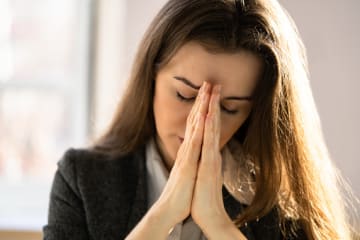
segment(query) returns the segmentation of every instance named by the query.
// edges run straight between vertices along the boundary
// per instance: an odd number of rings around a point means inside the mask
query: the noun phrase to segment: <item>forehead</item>
[[[216,53],[210,52],[200,44],[192,41],[185,44],[178,50],[163,69],[167,73],[180,76],[185,77],[197,85],[201,85],[203,81],[208,81],[214,83],[218,83],[222,85],[222,89],[232,92],[232,93],[237,90],[245,93],[248,92],[252,92],[261,73],[262,69],[262,63],[260,58],[249,51],[243,50],[232,53]]]

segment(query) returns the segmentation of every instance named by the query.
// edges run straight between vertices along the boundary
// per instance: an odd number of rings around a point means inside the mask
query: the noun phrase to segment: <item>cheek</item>
[[[184,128],[186,124],[186,119],[189,111],[187,106],[183,103],[176,99],[171,93],[163,91],[158,91],[154,98],[154,116],[156,125],[159,132],[168,132],[180,134],[182,133],[182,128]]]
[[[221,129],[220,144],[220,148],[222,148],[231,138],[235,133],[241,126],[245,121],[246,119],[246,117],[242,117],[238,119],[237,119],[233,117],[222,117],[221,122]]]

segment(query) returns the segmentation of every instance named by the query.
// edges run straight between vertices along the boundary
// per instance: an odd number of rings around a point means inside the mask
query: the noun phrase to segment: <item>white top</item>
[[[251,202],[254,195],[254,188],[255,184],[253,181],[254,167],[251,161],[242,154],[242,149],[240,144],[234,140],[232,140],[222,149],[222,160],[223,158],[222,171],[224,178],[224,185],[231,195],[241,203],[248,204]],[[146,150],[146,168],[147,172],[148,202],[148,209],[153,205],[160,196],[164,188],[169,176],[169,172],[166,168],[165,165],[158,152],[154,141],[152,138],[147,145]],[[207,239],[197,225],[190,216],[186,220],[175,225],[169,233],[167,240],[202,240]],[[235,182],[234,179],[238,179]]]

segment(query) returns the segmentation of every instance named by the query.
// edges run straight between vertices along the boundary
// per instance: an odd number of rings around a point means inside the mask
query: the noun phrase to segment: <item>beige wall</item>
[[[313,93],[315,98],[322,122],[324,133],[331,156],[341,171],[344,177],[349,181],[357,196],[360,196],[360,118],[360,29],[359,25],[360,21],[360,1],[356,0],[301,0],[279,0],[295,20],[307,48]]]
[[[42,233],[40,232],[22,231],[0,231],[0,239],[5,240],[41,240],[42,238]]]

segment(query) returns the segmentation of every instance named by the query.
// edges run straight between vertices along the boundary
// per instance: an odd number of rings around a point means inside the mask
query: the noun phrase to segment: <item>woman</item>
[[[160,11],[145,34],[135,60],[126,93],[107,132],[89,149],[69,150],[59,163],[52,188],[48,223],[44,228],[44,239],[274,239],[350,239],[349,229],[345,220],[344,207],[337,184],[336,174],[328,155],[321,132],[319,120],[308,81],[306,59],[302,43],[290,18],[275,0],[170,0]]]

